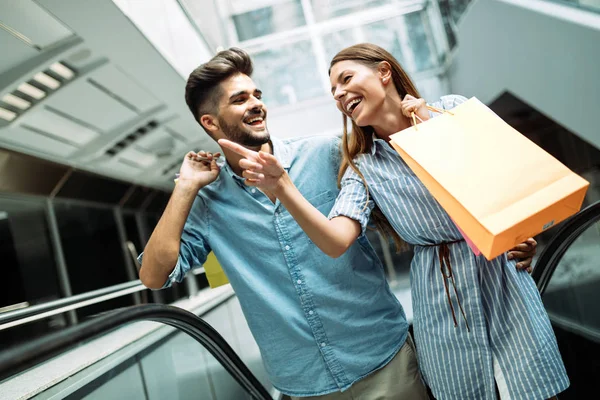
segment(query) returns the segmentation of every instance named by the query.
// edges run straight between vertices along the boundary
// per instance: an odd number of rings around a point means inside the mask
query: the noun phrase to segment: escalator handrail
[[[186,333],[208,350],[253,399],[266,400],[272,398],[268,392],[252,373],[222,336],[206,322],[191,312],[172,306],[160,304],[147,304],[128,307],[116,310],[90,320],[7,350],[0,353],[0,381],[5,379],[38,363],[40,359],[45,359],[63,352],[83,341],[100,336],[129,323],[141,321],[153,321],[172,326]]]
[[[600,201],[587,207],[576,214],[565,223],[552,238],[542,252],[536,263],[532,273],[532,277],[537,285],[540,295],[544,293],[551,277],[563,256],[574,241],[588,228],[600,219]]]
[[[45,315],[54,310],[58,310],[67,307],[71,309],[77,309],[89,304],[95,300],[119,292],[125,291],[129,294],[147,289],[139,280],[135,280],[83,293],[55,300],[4,313],[0,313],[0,325],[7,324],[19,320],[32,317],[43,314]]]

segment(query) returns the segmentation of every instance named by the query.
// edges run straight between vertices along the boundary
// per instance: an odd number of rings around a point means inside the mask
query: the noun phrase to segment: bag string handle
[[[431,111],[436,112],[441,114],[446,113],[451,115],[455,115],[453,113],[447,110],[441,109],[428,105],[426,105],[426,108]],[[411,114],[413,125],[416,131],[417,129],[418,131],[417,124],[417,119],[421,122],[425,122],[413,111]]]

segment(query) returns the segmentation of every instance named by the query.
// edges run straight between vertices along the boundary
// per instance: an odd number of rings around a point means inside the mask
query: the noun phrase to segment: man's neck
[[[223,149],[223,154],[225,155],[226,161],[230,166],[233,172],[238,176],[242,176],[243,170],[239,165],[239,162],[243,157],[240,155],[227,149]],[[259,147],[247,147],[251,150],[256,151],[262,151],[267,152],[273,155],[273,149],[272,142],[270,141]]]

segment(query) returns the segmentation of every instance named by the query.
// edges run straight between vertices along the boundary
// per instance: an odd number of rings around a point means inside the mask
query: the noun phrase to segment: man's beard
[[[270,136],[265,122],[265,129],[262,134],[257,134],[249,128],[245,129],[236,124],[229,124],[223,119],[219,117],[218,121],[222,131],[227,137],[231,141],[247,147],[259,147],[270,140]]]

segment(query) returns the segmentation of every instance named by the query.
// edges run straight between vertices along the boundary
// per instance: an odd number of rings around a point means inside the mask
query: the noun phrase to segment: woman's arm
[[[277,186],[270,190],[280,201],[287,209],[311,240],[325,253],[331,257],[336,258],[342,255],[352,244],[359,236],[361,232],[361,227],[358,221],[349,218],[345,216],[338,216],[330,220],[304,198],[291,180],[288,174],[284,170]],[[276,160],[273,156],[269,156]]]
[[[325,216],[309,202],[305,198],[296,187],[277,159],[269,153],[253,151],[225,139],[220,139],[219,144],[245,157],[238,163],[244,170],[243,175],[246,180],[246,184],[274,194],[291,214],[310,239],[327,255],[336,258],[342,255],[361,234],[361,226],[359,222],[345,216],[340,216],[330,219]]]

